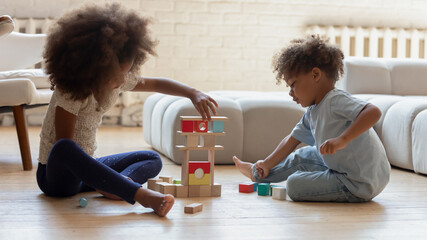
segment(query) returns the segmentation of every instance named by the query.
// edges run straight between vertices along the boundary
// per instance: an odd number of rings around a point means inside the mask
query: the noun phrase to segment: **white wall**
[[[427,1],[417,0],[323,0],[225,0],[221,1],[203,0],[123,0],[123,4],[154,18],[152,29],[155,36],[160,42],[157,49],[159,56],[148,61],[142,70],[145,75],[170,77],[206,91],[223,89],[232,90],[284,90],[284,85],[276,86],[270,65],[272,55],[292,39],[304,35],[306,26],[310,24],[357,25],[368,26],[416,28],[427,28]],[[0,4],[0,14],[8,14],[14,17],[56,17],[68,8],[78,6],[83,1],[75,0],[2,0]]]

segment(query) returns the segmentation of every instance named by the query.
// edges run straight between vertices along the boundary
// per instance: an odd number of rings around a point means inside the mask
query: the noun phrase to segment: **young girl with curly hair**
[[[371,127],[378,121],[382,112],[374,105],[353,97],[346,92],[335,88],[335,83],[343,73],[343,55],[340,49],[315,36],[310,36],[306,38],[294,40],[291,45],[275,56],[273,66],[278,83],[285,81],[290,88],[289,94],[295,102],[307,108],[306,112],[290,134],[286,137],[282,141],[268,157],[253,164],[242,161],[236,157],[232,158],[239,170],[253,181],[270,183],[275,182],[287,181],[287,192],[290,198],[295,201],[363,202],[370,200],[381,192],[389,181],[390,173],[390,166],[387,159],[384,148],[377,135]],[[309,145],[294,151],[301,142]]]
[[[173,80],[161,78],[138,77],[138,71],[149,55],[155,55],[154,49],[156,42],[151,39],[147,27],[150,22],[133,11],[125,9],[117,4],[99,5],[89,5],[70,12],[61,17],[50,31],[44,54],[47,72],[50,76],[51,87],[54,92],[42,126],[37,181],[41,190],[48,196],[61,197],[71,196],[86,191],[97,190],[108,198],[124,200],[134,205],[135,201],[146,207],[152,208],[158,216],[165,216],[174,204],[174,196],[165,195],[140,187],[149,178],[155,177],[160,171],[162,166],[160,156],[153,151],[136,151],[97,158],[94,154],[96,147],[95,135],[105,112],[113,106],[121,91],[152,91],[181,96],[188,97],[204,119],[210,119],[211,113],[215,114],[216,102],[204,93]]]

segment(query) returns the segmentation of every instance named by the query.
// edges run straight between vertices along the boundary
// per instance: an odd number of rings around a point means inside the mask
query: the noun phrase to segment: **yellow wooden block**
[[[189,174],[189,185],[210,185],[211,181],[210,174],[208,173],[209,174],[204,174],[203,177],[199,178],[197,178],[195,174]]]

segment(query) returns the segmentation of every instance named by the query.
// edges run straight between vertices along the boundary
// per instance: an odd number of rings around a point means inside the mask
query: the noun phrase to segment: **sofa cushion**
[[[347,91],[352,94],[391,94],[392,90],[390,74],[387,66],[385,62],[376,59],[351,57],[346,59],[344,66],[344,71],[345,71],[343,79],[338,82],[341,87]]]
[[[427,61],[423,60],[415,59],[408,59],[404,61],[396,59],[387,61],[387,65],[390,70],[391,84],[391,94],[396,95],[427,95],[427,82],[425,76],[427,76]]]

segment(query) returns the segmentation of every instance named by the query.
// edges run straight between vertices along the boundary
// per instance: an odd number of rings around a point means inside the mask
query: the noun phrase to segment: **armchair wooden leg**
[[[16,127],[18,138],[20,149],[22,160],[22,162],[24,170],[31,170],[32,168],[32,164],[31,153],[30,149],[28,133],[26,120],[25,117],[25,109],[22,104],[18,106],[13,106],[13,111]]]

